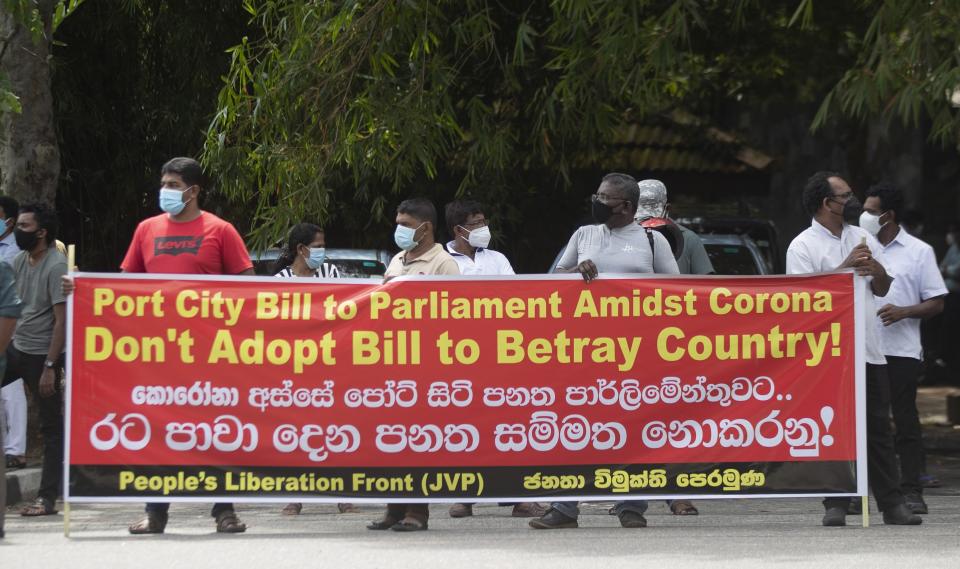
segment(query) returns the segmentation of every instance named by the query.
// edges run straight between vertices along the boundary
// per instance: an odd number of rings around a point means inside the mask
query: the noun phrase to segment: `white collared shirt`
[[[948,291],[938,268],[933,248],[921,240],[909,234],[901,228],[896,236],[887,245],[883,246],[885,265],[895,278],[888,293],[878,305],[912,306],[933,298],[946,295]],[[877,326],[885,347],[885,355],[913,358],[922,361],[922,353],[920,329],[921,320],[917,318],[907,318],[885,327],[878,318]]]
[[[14,259],[20,251],[19,247],[17,246],[14,233],[11,231],[7,236],[0,240],[0,261],[6,262],[12,266]]]
[[[840,238],[836,236],[816,220],[812,220],[811,226],[802,232],[791,242],[786,255],[786,274],[803,274],[835,271],[853,250],[864,238],[874,258],[886,267],[882,246],[874,237],[861,228],[844,223]],[[865,333],[865,354],[867,363],[881,365],[886,363],[884,347],[877,328],[878,322],[872,290],[868,285],[863,310]],[[872,277],[856,277],[854,278],[868,278],[868,284]]]
[[[454,241],[449,241],[446,245],[447,250],[457,263],[462,275],[514,275],[515,273],[509,261],[503,254],[496,251],[484,248],[476,248],[473,259],[456,251],[454,247]]]

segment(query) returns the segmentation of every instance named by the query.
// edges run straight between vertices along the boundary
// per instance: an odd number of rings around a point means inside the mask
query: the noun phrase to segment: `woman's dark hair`
[[[295,259],[297,254],[297,249],[299,245],[304,245],[309,247],[318,233],[324,233],[323,228],[315,224],[309,223],[301,223],[292,227],[288,234],[287,242],[285,246],[281,251],[273,270],[275,274],[291,265]]]

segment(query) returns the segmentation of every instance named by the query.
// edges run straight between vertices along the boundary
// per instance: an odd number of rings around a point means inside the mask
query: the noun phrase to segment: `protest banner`
[[[498,278],[406,278],[375,286],[368,281],[78,273],[69,306],[67,500],[76,501],[458,501],[606,499],[642,496],[687,497],[862,495],[866,492],[862,323],[855,308],[865,292],[850,273],[767,277],[603,277],[586,285],[578,275]]]

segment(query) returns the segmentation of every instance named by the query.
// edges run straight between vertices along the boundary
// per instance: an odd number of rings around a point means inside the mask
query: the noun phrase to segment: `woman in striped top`
[[[340,278],[339,271],[335,265],[325,262],[325,236],[324,231],[320,226],[309,223],[300,223],[290,230],[286,247],[275,265],[276,277],[286,278],[293,277]],[[291,503],[283,508],[282,513],[286,515],[300,515],[302,508],[302,503]],[[358,512],[357,508],[349,503],[339,503],[338,508],[341,513]]]
[[[324,231],[320,226],[309,223],[301,223],[294,226],[289,233],[287,245],[278,259],[274,269],[277,277],[295,277],[339,278],[340,274],[336,266],[330,263],[325,262],[325,236]]]

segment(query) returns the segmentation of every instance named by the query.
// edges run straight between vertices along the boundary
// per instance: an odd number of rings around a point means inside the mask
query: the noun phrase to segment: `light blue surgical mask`
[[[159,195],[159,204],[162,211],[174,216],[180,214],[192,198],[186,202],[183,201],[183,193],[191,187],[191,186],[182,190],[174,188],[161,187]]]
[[[413,240],[417,230],[424,225],[425,222],[420,224],[417,228],[411,228],[399,225],[396,228],[394,237],[396,245],[405,251],[409,251],[415,248],[420,242]]]
[[[308,268],[315,271],[322,265],[325,259],[325,248],[322,247],[318,248],[311,247],[309,251],[309,256],[305,258],[305,262]]]

